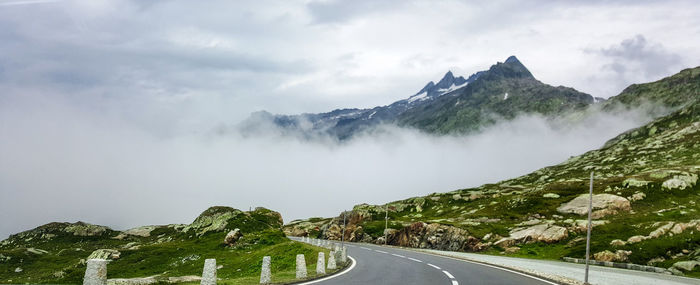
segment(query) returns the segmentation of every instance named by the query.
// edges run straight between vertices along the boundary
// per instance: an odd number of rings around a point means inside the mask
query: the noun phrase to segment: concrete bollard
[[[107,260],[99,259],[89,259],[87,262],[87,266],[84,277],[83,285],[107,285]]]
[[[305,258],[303,254],[298,254],[296,257],[296,279],[300,279],[308,277],[307,276],[307,270],[306,265]]]
[[[335,253],[334,251],[331,251],[328,258],[328,263],[327,268],[332,270],[337,268],[336,264]]]
[[[319,251],[317,260],[316,271],[317,275],[321,275],[326,273],[325,268],[325,256],[324,252],[320,252]]]
[[[217,275],[216,260],[214,259],[206,259],[204,265],[201,282],[199,283],[202,285],[216,285],[217,281]]]
[[[341,256],[341,261],[344,265],[347,261],[347,247],[345,246],[342,247]]]
[[[263,258],[262,265],[260,281],[260,284],[267,284],[271,283],[271,273],[270,269],[271,257],[269,256],[264,256]]]

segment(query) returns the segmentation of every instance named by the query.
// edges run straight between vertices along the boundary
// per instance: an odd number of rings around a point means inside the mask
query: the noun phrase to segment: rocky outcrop
[[[639,235],[633,236],[628,239],[626,243],[629,244],[638,243],[650,239],[658,238],[664,236],[670,236],[674,235],[679,234],[687,230],[692,229],[700,231],[700,220],[692,220],[686,223],[676,223],[672,222],[660,223],[655,223],[654,225],[656,228],[646,236]]]
[[[87,260],[94,259],[101,259],[110,260],[108,259],[114,260],[119,259],[121,254],[119,251],[112,249],[99,249],[94,251],[86,258]]]
[[[593,200],[592,204],[593,208],[592,216],[595,220],[609,215],[613,215],[623,211],[627,212],[631,210],[630,202],[626,198],[610,194],[597,194],[593,196]],[[588,213],[589,201],[589,194],[583,194],[579,196],[557,208],[557,211],[564,214],[571,214],[584,215]]]
[[[429,224],[421,222],[417,222],[400,230],[393,235],[389,237],[389,244],[417,248],[425,248],[456,251],[479,251],[484,249],[484,246],[479,246],[480,240],[470,235],[466,230],[450,226],[433,223]]]

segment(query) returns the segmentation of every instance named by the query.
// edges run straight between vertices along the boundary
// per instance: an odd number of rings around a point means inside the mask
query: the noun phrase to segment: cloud
[[[316,216],[331,216],[358,203],[378,203],[494,182],[524,174],[600,146],[608,139],[619,133],[644,122],[648,118],[634,113],[606,114],[600,113],[574,125],[552,126],[544,118],[522,117],[514,121],[501,123],[476,136],[456,136],[436,137],[411,130],[386,126],[383,131],[338,144],[331,140],[305,141],[274,134],[245,138],[237,135],[187,134],[166,137],[155,135],[130,121],[106,115],[99,110],[88,110],[39,94],[0,97],[0,177],[0,215],[7,218],[0,225],[0,237],[53,221],[85,221],[121,229],[148,224],[189,223],[203,210],[212,205],[227,205],[242,209],[262,205],[281,212],[286,220]]]
[[[606,59],[601,68],[610,81],[617,81],[616,87],[624,87],[632,83],[645,82],[655,80],[668,76],[680,70],[683,66],[683,59],[679,54],[669,51],[661,44],[648,41],[643,35],[637,35],[608,48],[603,48],[595,50],[587,50],[587,52],[597,54]]]

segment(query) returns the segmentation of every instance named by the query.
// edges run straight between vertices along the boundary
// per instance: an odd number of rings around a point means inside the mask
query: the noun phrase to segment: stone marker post
[[[296,279],[300,279],[308,277],[307,276],[307,270],[305,260],[305,258],[303,254],[297,254],[296,259]]]
[[[347,262],[347,247],[345,246],[342,247],[341,256],[341,261],[343,264]]]
[[[201,282],[199,283],[202,285],[216,285],[217,281],[217,275],[216,260],[214,259],[206,259],[204,265]]]
[[[335,251],[331,251],[328,258],[328,263],[327,268],[332,270],[337,268],[336,263],[335,255]]]
[[[260,284],[267,284],[271,283],[271,273],[270,269],[271,257],[269,256],[264,256],[263,258],[262,265],[260,281]]]
[[[319,275],[325,274],[326,273],[325,268],[325,256],[324,252],[319,252],[318,255],[316,269],[316,273]]]
[[[107,261],[102,259],[89,259],[87,262],[87,266],[84,278],[83,285],[107,285]]]

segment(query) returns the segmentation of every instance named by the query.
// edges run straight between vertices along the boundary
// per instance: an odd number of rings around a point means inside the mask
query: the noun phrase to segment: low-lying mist
[[[522,116],[514,120],[497,124],[476,135],[466,136],[433,136],[413,130],[386,126],[374,135],[363,135],[341,144],[326,140],[307,141],[275,135],[243,138],[237,135],[214,135],[210,132],[180,134],[164,137],[144,130],[131,122],[104,115],[97,111],[54,102],[28,100],[0,102],[0,217],[0,238],[53,221],[84,221],[120,229],[149,224],[188,223],[209,206],[226,205],[245,210],[259,205],[281,212],[286,221],[314,216],[332,216],[359,203],[382,203],[437,192],[443,192],[490,183],[528,173],[542,167],[559,163],[570,157],[602,146],[607,140],[624,131],[642,124],[649,119],[640,112],[592,113],[587,118],[570,125],[554,127],[544,119],[536,116]]]

